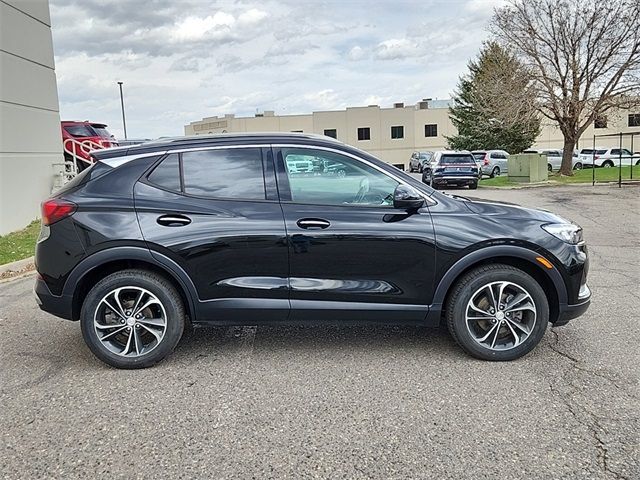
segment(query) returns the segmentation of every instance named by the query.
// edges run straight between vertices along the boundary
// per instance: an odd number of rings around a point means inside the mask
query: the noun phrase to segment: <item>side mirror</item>
[[[400,184],[396,188],[394,192],[394,201],[393,205],[395,209],[412,210],[416,210],[422,207],[425,202],[423,197],[414,189],[406,185]]]

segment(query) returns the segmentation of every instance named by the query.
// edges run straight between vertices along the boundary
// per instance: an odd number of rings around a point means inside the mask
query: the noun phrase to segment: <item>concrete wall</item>
[[[325,129],[336,129],[338,140],[365,150],[387,162],[407,165],[411,152],[425,150],[441,150],[447,147],[446,137],[453,135],[457,132],[450,119],[445,101],[428,102],[430,108],[419,109],[412,105],[398,108],[380,108],[379,106],[353,107],[338,111],[319,111],[304,115],[275,116],[271,111],[260,117],[236,117],[230,114],[223,117],[208,117],[185,126],[185,135],[191,135],[228,132],[259,132],[278,131],[285,132],[301,130],[308,133],[323,134]],[[588,148],[592,145],[594,131],[597,135],[640,130],[636,127],[628,128],[627,123],[629,111],[621,111],[608,114],[608,128],[600,129],[588,128],[578,145],[579,148]],[[548,122],[543,125],[542,131],[533,147],[541,148],[563,148],[562,134],[554,124]],[[370,127],[371,140],[358,140],[356,130],[360,127]],[[404,126],[404,139],[391,139],[391,126]],[[619,138],[599,138],[596,143],[600,146],[618,146]],[[425,137],[425,127],[428,123],[437,125],[438,133],[437,137]],[[640,151],[640,136],[638,136],[633,150]],[[630,148],[628,137],[623,143],[626,148]]]
[[[40,202],[50,194],[53,180],[52,164],[62,162],[62,149],[58,100],[51,32],[48,0],[0,0],[0,235],[19,229],[40,216]]]

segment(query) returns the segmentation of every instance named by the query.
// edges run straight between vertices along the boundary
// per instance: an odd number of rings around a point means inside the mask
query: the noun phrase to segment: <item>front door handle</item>
[[[167,215],[163,215],[157,218],[157,223],[164,226],[174,227],[179,226],[185,226],[191,224],[191,219],[187,216],[176,214]]]
[[[317,218],[304,218],[300,219],[296,222],[298,226],[303,229],[325,229],[330,226],[330,222],[328,220]]]

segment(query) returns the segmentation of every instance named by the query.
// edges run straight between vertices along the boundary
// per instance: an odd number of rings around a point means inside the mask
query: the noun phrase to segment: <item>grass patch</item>
[[[0,265],[27,258],[34,255],[35,246],[40,230],[40,221],[36,220],[23,229],[0,237]]]
[[[593,170],[591,168],[578,171],[575,171],[573,176],[562,176],[556,173],[549,174],[549,182],[558,184],[581,183],[592,183]],[[595,168],[595,177],[596,183],[601,182],[617,182],[620,174],[619,168]],[[480,186],[489,187],[502,187],[524,185],[520,183],[510,181],[507,175],[493,178],[483,178],[479,184]],[[622,166],[622,181],[631,179],[640,180],[640,166],[633,166],[633,173],[629,166]]]

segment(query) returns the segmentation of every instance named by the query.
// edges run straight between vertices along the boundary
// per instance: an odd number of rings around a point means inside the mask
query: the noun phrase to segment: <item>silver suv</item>
[[[486,175],[492,178],[508,172],[508,168],[507,161],[509,156],[508,152],[501,150],[477,150],[471,152],[474,157],[481,165],[481,174]]]
[[[562,161],[563,151],[562,149],[530,149],[523,151],[524,154],[535,153],[540,154],[544,154],[547,156],[548,168],[547,166],[549,172],[558,171],[560,170]],[[572,161],[572,170],[580,170],[583,168],[583,164],[578,155],[577,151],[574,151]]]
[[[409,172],[412,172],[416,171],[420,173],[424,172],[425,165],[429,163],[433,159],[434,152],[430,151],[416,151],[411,155],[409,163]]]

